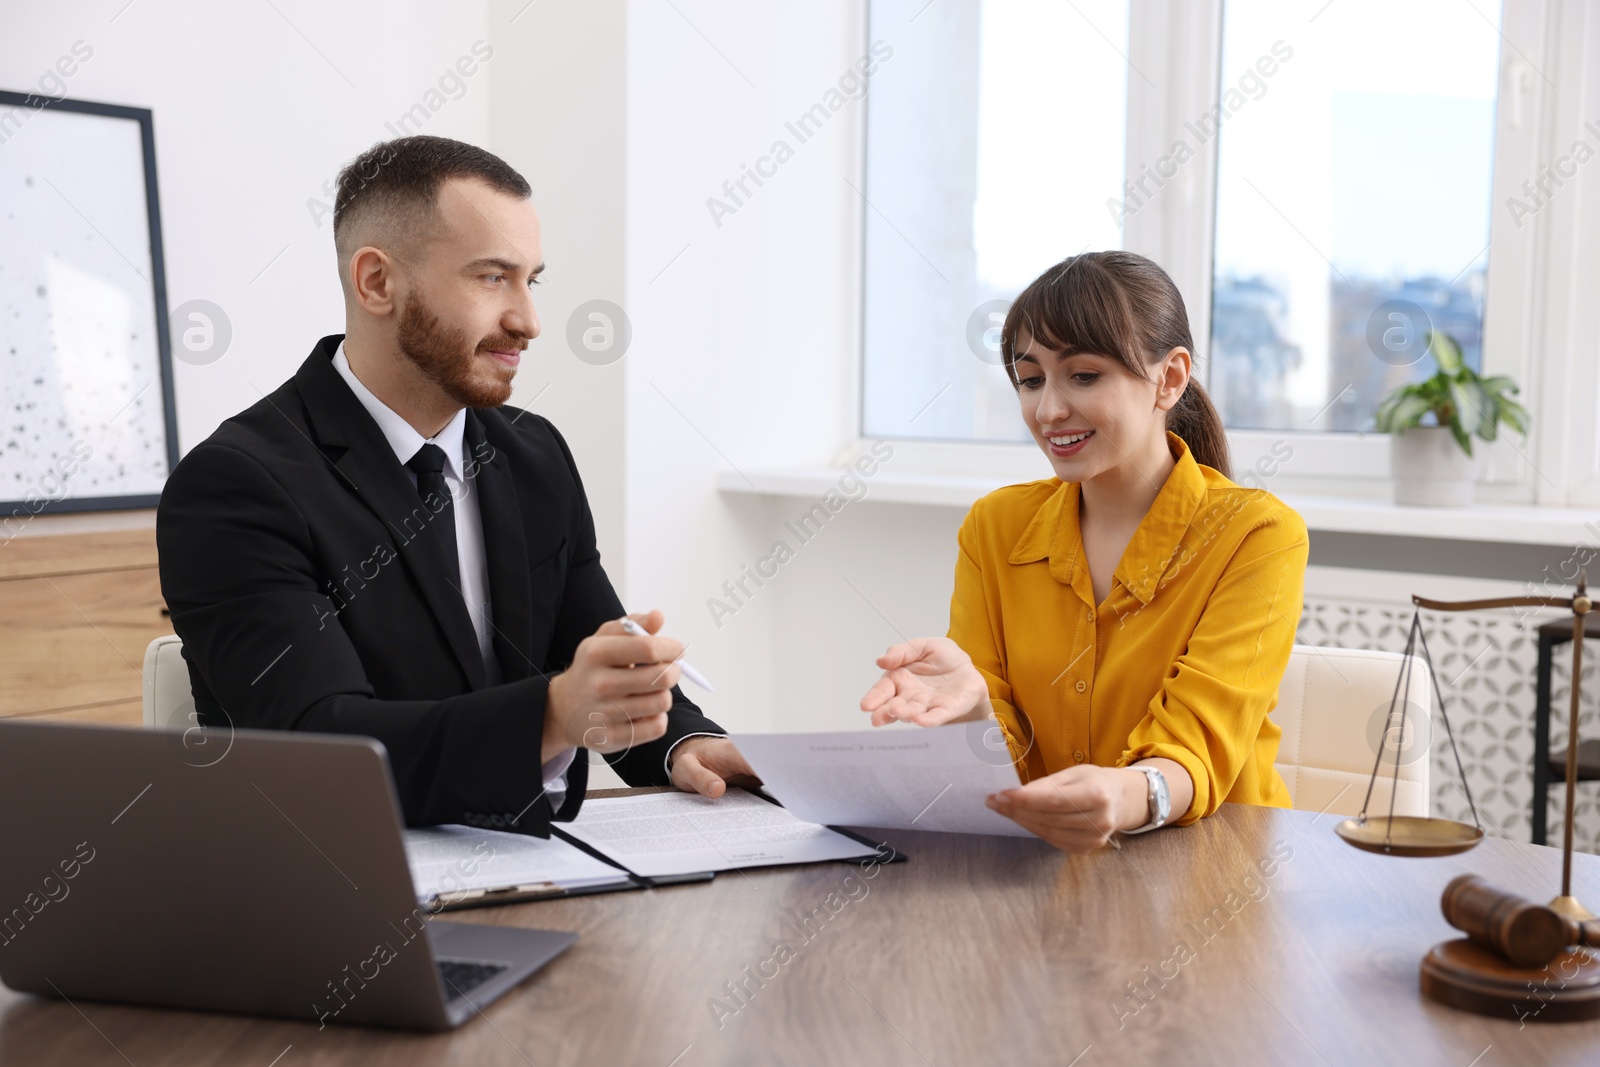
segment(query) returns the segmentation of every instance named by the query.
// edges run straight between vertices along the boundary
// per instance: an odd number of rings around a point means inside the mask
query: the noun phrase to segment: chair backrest
[[[143,669],[143,724],[147,729],[185,730],[197,724],[188,666],[182,654],[182,641],[177,635],[164,635],[153,640],[147,647]]]
[[[1276,766],[1288,786],[1294,808],[1348,816],[1360,813],[1404,659],[1399,653],[1298,645],[1293,648],[1272,718],[1283,730]],[[1395,794],[1394,814],[1424,816],[1430,815],[1431,695],[1427,666],[1419,657],[1414,662],[1407,690],[1400,696],[1409,702],[1397,785],[1392,785],[1399,724],[1395,722],[1385,746],[1381,772],[1368,807],[1368,815],[1388,814],[1391,790]]]

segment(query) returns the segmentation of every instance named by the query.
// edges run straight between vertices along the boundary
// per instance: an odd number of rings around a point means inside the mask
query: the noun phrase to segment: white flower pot
[[[1395,502],[1403,506],[1462,507],[1472,504],[1478,464],[1476,458],[1465,454],[1446,427],[1421,426],[1411,428],[1391,436],[1391,467],[1395,485]]]

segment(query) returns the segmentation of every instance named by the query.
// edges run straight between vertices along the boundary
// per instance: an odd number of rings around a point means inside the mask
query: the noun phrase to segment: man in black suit
[[[377,145],[340,172],[334,219],[348,333],[323,337],[293,377],[186,454],[166,484],[156,519],[162,587],[185,656],[201,724],[364,734],[386,744],[407,824],[468,823],[547,837],[550,821],[575,817],[586,787],[585,750],[601,752],[631,784],[671,785],[713,797],[752,772],[725,734],[677,689],[681,644],[660,634],[661,612],[635,616],[650,636],[627,636],[619,622],[624,611],[599,561],[593,522],[574,460],[560,432],[544,417],[506,405],[521,354],[540,329],[530,290],[544,269],[539,224],[527,182],[502,160],[472,145],[419,135]]]

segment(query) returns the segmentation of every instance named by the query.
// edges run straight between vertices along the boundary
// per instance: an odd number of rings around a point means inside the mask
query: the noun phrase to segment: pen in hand
[[[713,690],[711,683],[699,672],[681,658],[675,661],[679,665],[682,676],[708,692]],[[653,636],[632,618],[625,616],[618,621],[628,634],[635,636]]]

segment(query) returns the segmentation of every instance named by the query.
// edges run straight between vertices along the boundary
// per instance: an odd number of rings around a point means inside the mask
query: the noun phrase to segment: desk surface
[[[705,1064],[1107,1064],[1111,1063],[1476,1065],[1593,1063],[1600,1059],[1600,1023],[1516,1023],[1454,1012],[1420,999],[1416,965],[1430,945],[1455,935],[1439,915],[1439,895],[1450,877],[1469,870],[1533,899],[1548,899],[1559,885],[1559,850],[1493,839],[1462,856],[1432,860],[1386,858],[1357,852],[1334,837],[1335,816],[1230,805],[1197,825],[1128,839],[1122,848],[1071,859],[1034,840],[898,832],[883,834],[911,860],[877,868],[870,880],[852,863],[720,874],[714,882],[455,913],[454,920],[570,930],[582,935],[572,950],[457,1032],[422,1035],[90,1003],[71,1005],[0,991],[0,1064],[273,1067],[364,1063],[505,1065],[616,1064],[683,1067]],[[1600,903],[1600,858],[1581,854],[1575,862],[1575,892],[1593,908]],[[752,990],[742,1004],[729,994],[729,982]]]

